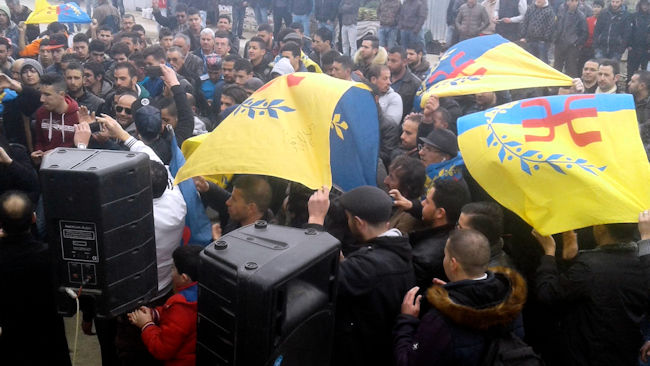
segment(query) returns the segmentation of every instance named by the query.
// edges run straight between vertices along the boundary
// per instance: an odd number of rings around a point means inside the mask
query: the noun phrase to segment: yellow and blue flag
[[[56,5],[51,5],[45,0],[36,0],[34,11],[29,15],[25,22],[27,24],[48,24],[53,22],[70,23],[90,23],[91,20],[87,13],[82,10],[77,3],[72,2]]]
[[[363,185],[376,185],[376,172],[378,157],[379,133],[377,108],[374,99],[366,86],[362,84],[336,79],[324,74],[310,73],[293,73],[276,78],[254,93],[236,109],[196,147],[176,176],[177,183],[195,176],[234,174],[257,174],[274,176],[301,183],[313,189],[334,184],[345,191]]]
[[[650,167],[639,133],[633,98],[628,94],[567,95],[528,99],[506,104],[481,112],[462,117],[458,120],[459,146],[467,168],[476,181],[497,201],[517,214],[542,234],[546,235],[598,224],[638,222],[638,213],[650,207]]]
[[[486,36],[476,37],[457,43],[446,51],[440,58],[439,63],[431,68],[422,83],[415,97],[414,106],[416,110],[422,109],[430,95],[435,95],[439,97],[474,94],[484,92],[548,86],[572,86],[572,79],[548,65],[522,48],[497,34]]]

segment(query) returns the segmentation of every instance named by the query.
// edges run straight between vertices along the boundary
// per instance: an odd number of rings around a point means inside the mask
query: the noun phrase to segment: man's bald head
[[[481,276],[486,271],[490,258],[490,248],[488,239],[478,231],[471,229],[465,229],[461,230],[456,230],[450,235],[446,245],[446,249],[449,256],[456,259],[467,276],[473,278]]]
[[[27,195],[22,192],[16,191],[8,191],[0,196],[0,226],[6,234],[15,234],[24,232],[29,230],[33,220],[34,207]]]

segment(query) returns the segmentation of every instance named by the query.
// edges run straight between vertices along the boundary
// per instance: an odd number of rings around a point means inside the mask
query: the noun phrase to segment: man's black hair
[[[50,23],[47,27],[47,30],[48,34],[52,34],[59,33],[66,30],[67,29],[63,23],[57,22],[52,22],[54,23]]]
[[[199,10],[197,8],[193,7],[189,7],[187,11],[187,14],[188,16],[193,15],[200,15]]]
[[[102,42],[98,40],[94,39],[96,40],[92,40],[89,44],[89,52],[100,52],[104,53],[106,50],[106,45]]]
[[[393,160],[389,168],[389,172],[394,172],[399,181],[399,192],[405,197],[410,200],[417,199],[422,195],[426,177],[425,167],[420,160],[404,155],[402,155]]]
[[[406,49],[400,46],[395,46],[391,48],[390,49],[388,53],[391,54],[396,53],[400,54],[400,56],[402,60],[406,60],[407,55],[406,53]]]
[[[599,64],[599,67],[605,66],[609,66],[612,67],[614,75],[618,75],[620,72],[620,66],[619,62],[611,59],[602,59]]]
[[[239,55],[233,54],[228,54],[223,58],[222,63],[225,62],[237,62],[237,60],[242,59]]]
[[[298,22],[294,22],[290,24],[289,28],[293,29],[294,30],[299,30],[301,33],[304,32],[304,27],[302,23]]]
[[[197,245],[184,245],[176,248],[172,254],[174,265],[179,275],[185,274],[193,281],[199,281],[199,276],[200,254],[204,247]]]
[[[130,38],[133,44],[137,44],[140,40],[140,36],[138,33],[131,31],[133,32],[129,32],[123,33],[120,35],[120,41],[124,39],[125,38]]]
[[[483,234],[476,230],[471,229],[453,230],[447,241],[446,248],[450,256],[456,259],[461,266],[466,275],[473,277],[478,277],[485,273],[490,259],[490,252],[489,241]]]
[[[32,224],[32,220],[34,211],[34,205],[27,195],[23,192],[13,190],[15,191],[8,191],[0,195],[0,228],[7,234],[17,234],[25,232],[29,230]]]
[[[328,51],[322,55],[321,56],[321,60],[322,66],[328,65],[332,65],[335,60],[339,55],[339,54],[336,50],[332,49],[333,50]]]
[[[293,57],[300,57],[301,55],[301,51],[300,47],[296,42],[290,41],[284,44],[280,50],[280,54],[286,51],[290,51]]]
[[[159,45],[153,45],[155,46],[150,46],[146,48],[142,51],[142,53],[145,59],[150,56],[151,56],[156,60],[162,61],[164,63],[166,59],[166,53],[163,47]]]
[[[89,37],[84,33],[78,33],[74,35],[73,39],[73,43],[78,42],[84,42],[88,44],[89,44]]]
[[[620,243],[625,243],[635,241],[637,236],[638,230],[638,224],[634,223],[618,223],[616,224],[608,224],[604,225],[611,237]]]
[[[344,69],[348,70],[352,70],[354,66],[354,63],[351,57],[346,55],[342,55],[337,57],[333,61],[339,63],[343,66]]]
[[[233,183],[234,188],[236,188],[241,191],[243,197],[246,203],[255,203],[260,213],[264,214],[270,206],[272,198],[272,193],[270,185],[264,177],[253,175],[242,175],[235,179]]]
[[[235,84],[225,86],[221,94],[232,98],[235,104],[240,104],[246,100],[249,96],[245,89],[240,86]]]
[[[376,36],[372,35],[368,35],[364,37],[363,37],[362,41],[371,41],[371,47],[375,49],[378,49],[379,47],[379,40]]]
[[[40,84],[43,86],[52,86],[56,92],[61,92],[66,90],[66,84],[64,79],[62,75],[57,73],[47,73],[42,75],[40,79]]]
[[[81,63],[76,61],[73,61],[68,64],[65,70],[66,71],[73,70],[77,70],[81,72],[83,76],[83,67]]]
[[[126,57],[130,56],[131,51],[130,50],[127,44],[122,42],[118,42],[112,46],[109,53],[112,58],[116,55],[120,54],[124,54]]]
[[[263,31],[269,33],[273,33],[273,29],[270,24],[266,23],[262,23],[264,24],[259,25],[257,30],[259,31],[257,32]]]
[[[172,115],[176,115],[177,113],[176,105],[174,99],[171,97],[165,97],[161,99],[156,103],[160,111],[161,110],[167,110],[168,113]]]
[[[244,71],[248,74],[249,74],[253,72],[253,67],[250,61],[246,59],[240,58],[235,61],[234,68],[235,71]]]
[[[283,40],[286,36],[287,35],[291,33],[296,33],[294,29],[290,28],[282,28],[278,33],[277,37],[275,38],[279,41],[285,42]]]
[[[415,50],[414,51],[419,54],[421,53],[424,53],[424,45],[420,42],[415,42],[410,44],[406,47],[407,51],[409,49]]]
[[[115,65],[114,70],[115,72],[119,69],[127,69],[130,77],[132,78],[137,76],[137,71],[134,65],[127,61],[125,62],[120,62]]]
[[[177,3],[175,9],[175,13],[187,13],[188,9],[188,6],[184,3]]]
[[[643,83],[645,86],[646,91],[650,92],[650,72],[645,70],[641,70],[634,73],[639,76],[639,83]]]
[[[477,230],[486,236],[491,245],[497,244],[501,239],[503,232],[503,211],[499,205],[493,202],[485,201],[474,202],[464,205],[461,210],[461,213],[467,216],[470,228]]]
[[[146,66],[145,62],[145,58],[142,52],[137,51],[130,55],[128,58],[129,61],[135,64],[136,67],[142,68]]]
[[[107,25],[102,25],[98,28],[97,33],[99,33],[101,31],[107,31],[113,33],[113,30],[111,26]]]
[[[173,36],[173,32],[168,28],[166,27],[162,27],[159,32],[159,40],[161,40],[165,37],[169,36]]]
[[[84,69],[89,71],[93,73],[94,77],[97,78],[98,76],[102,76],[102,79],[105,73],[104,67],[101,63],[95,62],[88,62],[84,64]]]
[[[66,53],[62,56],[61,61],[61,63],[79,62],[83,62],[82,61],[79,56],[75,53]]]
[[[333,38],[333,34],[331,30],[325,27],[320,27],[316,32],[316,33],[323,42],[329,41],[331,45]]]
[[[461,183],[452,179],[439,179],[434,182],[435,191],[433,195],[433,201],[438,208],[444,208],[446,213],[447,222],[450,224],[454,224],[457,222],[461,212],[462,207],[470,201],[469,194],[466,187]]]
[[[384,64],[372,64],[368,69],[366,73],[366,77],[370,82],[373,77],[378,78],[381,76],[381,72],[389,67]]]
[[[218,38],[224,38],[228,40],[228,45],[231,46],[232,46],[231,41],[227,32],[223,31],[219,31],[215,32],[215,39]]]
[[[266,43],[261,37],[255,36],[250,39],[249,43],[250,45],[250,42],[254,42],[258,43],[259,47],[264,50],[266,50]]]
[[[232,17],[231,19],[230,15],[226,14],[220,14],[218,18],[219,19],[224,19],[228,20],[229,23],[232,23]]]
[[[146,35],[146,31],[144,27],[140,24],[134,24],[133,28],[132,26],[132,31],[138,33],[140,31],[144,32]]]
[[[7,49],[10,49],[12,45],[10,43],[9,39],[5,37],[0,37],[0,45],[5,45]]]
[[[161,197],[169,185],[170,183],[168,175],[167,170],[163,164],[154,160],[150,160],[150,173],[152,185],[152,194],[153,198],[157,198]]]

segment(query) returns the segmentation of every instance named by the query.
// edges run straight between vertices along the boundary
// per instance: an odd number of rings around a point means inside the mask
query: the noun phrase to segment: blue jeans
[[[600,49],[596,49],[595,52],[595,57],[599,59],[604,58],[606,58],[614,60],[618,62],[620,62],[622,56],[622,52],[618,52],[613,50],[608,51],[610,52],[605,52],[604,50]]]
[[[544,41],[528,41],[527,43],[530,53],[540,59],[544,62],[548,64],[548,42]]]
[[[310,37],[310,14],[300,15],[292,14],[292,22],[297,22],[302,24],[304,29],[304,35],[308,37]]]
[[[97,6],[96,4],[96,0],[86,0],[86,12],[90,18],[91,16],[92,18],[92,9]]]
[[[256,6],[252,9],[254,10],[256,22],[258,26],[262,24],[268,24],[268,9],[260,6]]]
[[[378,36],[380,45],[388,49],[389,49],[395,46],[397,41],[397,32],[398,30],[396,26],[382,26],[379,28],[379,32]]]
[[[401,29],[400,32],[400,45],[405,48],[415,43],[423,43],[423,40],[421,35],[419,34],[423,32],[420,32],[416,33],[408,30]]]
[[[243,32],[244,16],[245,18],[246,7],[236,6],[232,6],[233,18],[233,23],[232,30],[234,35],[238,36],[242,36]]]
[[[320,22],[320,20],[318,23],[318,27],[319,29],[324,27],[325,28],[329,29],[332,33],[334,37],[335,34],[334,27],[334,23],[329,24],[326,22]],[[334,41],[331,43],[335,43]]]

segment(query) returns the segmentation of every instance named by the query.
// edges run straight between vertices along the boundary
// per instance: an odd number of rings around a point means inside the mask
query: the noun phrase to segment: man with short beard
[[[395,92],[401,96],[403,106],[402,117],[411,112],[413,106],[415,94],[420,86],[421,82],[414,74],[410,72],[407,66],[407,57],[405,49],[399,45],[390,49],[388,55],[388,60],[387,64],[391,74],[391,86]]]
[[[410,71],[421,80],[425,79],[430,67],[429,63],[426,59],[424,52],[424,47],[422,43],[414,43],[406,47],[407,60]]]
[[[115,114],[117,122],[121,125],[123,129],[131,135],[135,137],[137,136],[136,126],[133,122],[133,112],[132,107],[137,98],[132,91],[124,90],[117,100],[115,107]]]
[[[6,74],[10,74],[11,70],[11,66],[14,60],[10,56],[12,52],[12,48],[10,43],[6,38],[2,37],[0,40],[0,71]]]
[[[79,106],[85,106],[89,111],[94,112],[100,109],[104,102],[104,100],[89,92],[87,92],[84,86],[83,67],[78,62],[71,62],[67,67],[64,73],[67,90],[67,94],[75,100]]]
[[[585,89],[584,94],[594,94],[598,86],[597,81],[598,81],[598,77],[599,61],[595,59],[591,59],[585,63],[582,70],[582,74],[581,79],[583,83]]]

